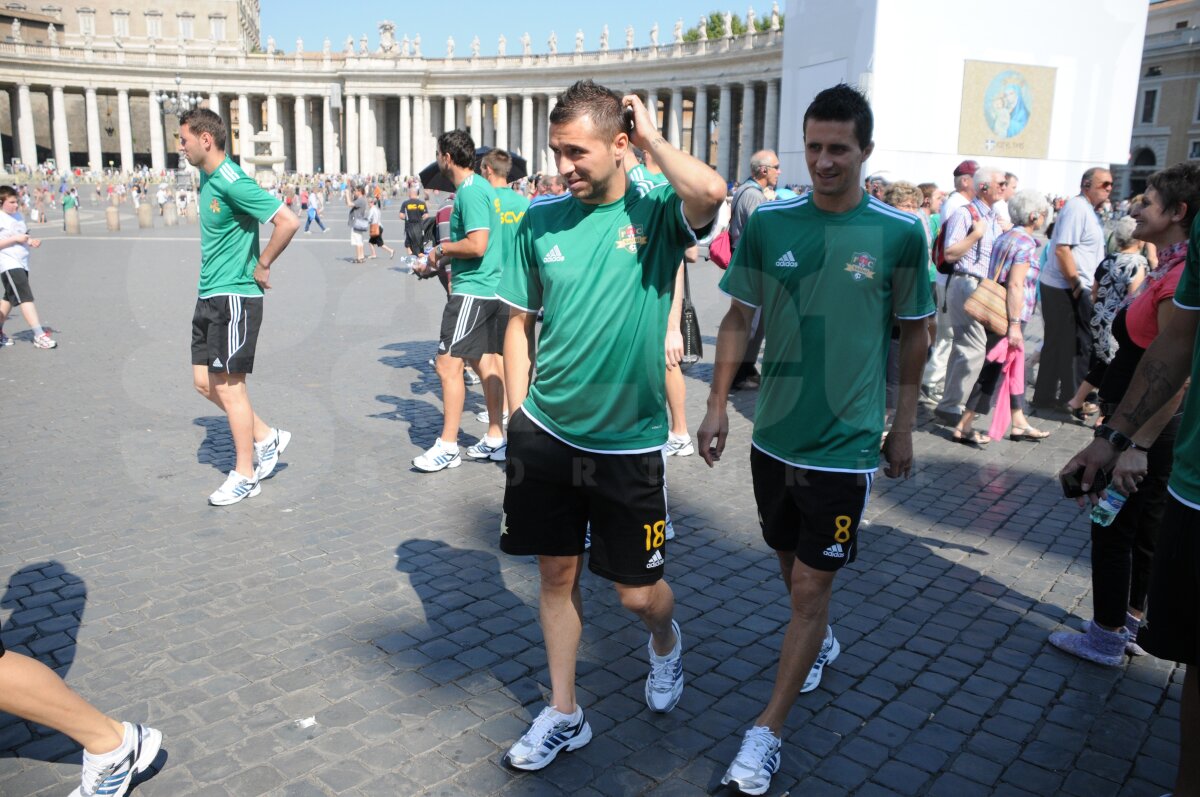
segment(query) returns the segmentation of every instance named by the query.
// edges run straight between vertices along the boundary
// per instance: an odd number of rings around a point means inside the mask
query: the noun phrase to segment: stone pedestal
[[[153,228],[153,209],[150,202],[145,201],[138,207],[137,214],[138,224],[139,228]]]
[[[79,214],[77,208],[69,208],[64,213],[64,229],[67,235],[80,235],[80,225]]]
[[[105,212],[107,228],[110,232],[120,232],[120,222],[119,209],[115,206],[108,206]]]
[[[177,226],[178,222],[178,209],[176,205],[173,201],[169,201],[164,208],[164,221],[166,226],[169,227]]]
[[[198,204],[195,202],[189,202],[186,207],[184,216],[187,223],[190,224],[198,223]]]

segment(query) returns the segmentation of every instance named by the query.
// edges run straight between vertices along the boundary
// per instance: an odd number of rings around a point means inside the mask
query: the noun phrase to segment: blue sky
[[[457,2],[353,0],[349,3],[326,0],[261,0],[261,18],[263,47],[268,36],[274,36],[278,49],[294,52],[297,37],[303,38],[306,51],[319,51],[327,34],[335,50],[341,50],[348,34],[356,41],[366,32],[372,51],[378,46],[378,21],[389,20],[395,23],[397,41],[407,32],[410,39],[420,32],[423,55],[444,57],[447,37],[454,35],[457,56],[469,56],[472,37],[479,35],[482,55],[495,55],[498,37],[502,32],[507,38],[509,55],[519,53],[521,35],[528,30],[534,53],[545,52],[551,29],[556,33],[559,52],[573,51],[576,29],[584,30],[586,50],[598,49],[601,29],[606,23],[610,30],[610,49],[624,49],[626,25],[635,27],[635,46],[648,46],[650,26],[658,22],[660,44],[672,41],[675,21],[682,17],[685,29],[696,25],[701,17],[714,10],[729,10],[744,18],[746,14],[745,0],[734,4],[688,0],[608,0],[568,7],[538,3],[461,0]],[[770,14],[770,0],[754,4],[758,17]]]

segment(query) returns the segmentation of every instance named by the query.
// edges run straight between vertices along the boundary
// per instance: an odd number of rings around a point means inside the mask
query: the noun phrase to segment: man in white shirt
[[[1041,272],[1042,305],[1045,327],[1045,338],[1032,404],[1036,408],[1065,410],[1066,403],[1075,393],[1088,372],[1092,346],[1090,321],[1092,313],[1091,289],[1096,269],[1105,255],[1105,235],[1096,212],[1108,199],[1113,185],[1112,172],[1102,167],[1092,167],[1085,172],[1081,181],[1081,193],[1066,202],[1056,219],[1054,235],[1049,244],[1052,258]]]
[[[936,313],[937,334],[922,380],[922,391],[928,399],[940,400],[948,360],[952,347],[953,337],[946,299],[946,290],[949,276],[938,273],[936,288]],[[974,176],[979,167],[978,161],[965,160],[953,169],[954,189],[947,195],[939,207],[940,225],[946,225],[955,211],[971,202],[975,196]]]

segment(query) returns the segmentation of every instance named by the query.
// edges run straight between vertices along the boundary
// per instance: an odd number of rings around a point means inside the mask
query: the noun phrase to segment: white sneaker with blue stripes
[[[141,725],[124,724],[124,738],[121,746],[108,754],[94,755],[84,751],[81,784],[69,797],[123,797],[129,790],[133,776],[146,770],[154,760],[161,748],[162,736],[160,731]]]
[[[255,441],[254,448],[254,454],[257,461],[256,470],[256,477],[260,481],[270,477],[278,464],[279,458],[290,442],[292,436],[290,432],[278,429],[272,429],[270,437],[260,443]]]
[[[653,636],[648,643],[648,650],[650,661],[650,672],[645,685],[645,699],[648,706],[652,711],[660,713],[670,712],[679,701],[683,691],[684,679],[682,660],[682,638],[678,623],[672,619],[672,626],[676,639],[675,644],[671,652],[664,656],[657,655],[653,649]]]
[[[831,626],[827,626],[827,632],[818,655],[801,689],[801,693],[807,693],[816,689],[820,683],[824,667],[828,664],[836,660],[840,653],[840,646],[834,634]]]
[[[230,472],[221,487],[211,494],[208,499],[210,504],[216,506],[224,506],[236,503],[246,498],[256,496],[261,492],[261,485],[257,478],[251,479],[240,474],[235,470]]]
[[[504,766],[531,771],[539,770],[549,765],[561,750],[573,751],[585,745],[593,738],[591,728],[584,718],[582,708],[577,705],[574,714],[565,714],[547,705],[534,720],[529,730],[508,750],[503,759]]]
[[[767,726],[754,726],[745,733],[742,744],[736,757],[722,778],[722,785],[733,783],[741,793],[749,795],[763,795],[769,788],[772,775],[779,770],[781,762],[781,740],[772,733]]]
[[[417,470],[430,473],[439,471],[448,468],[457,468],[463,463],[457,443],[445,443],[439,437],[430,449],[412,460],[412,466]]]

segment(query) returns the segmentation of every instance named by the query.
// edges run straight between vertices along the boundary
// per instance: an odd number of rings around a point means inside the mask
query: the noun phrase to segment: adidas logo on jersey
[[[775,265],[780,268],[796,268],[798,264],[792,252],[789,250],[777,260]]]
[[[663,565],[664,561],[661,550],[656,550],[646,565],[646,569],[650,569],[661,566]]]
[[[542,258],[544,263],[564,262],[565,258],[557,244]]]
[[[823,551],[823,556],[834,558],[845,558],[846,554],[841,544],[835,543]]]

